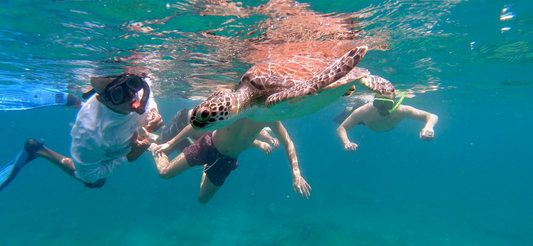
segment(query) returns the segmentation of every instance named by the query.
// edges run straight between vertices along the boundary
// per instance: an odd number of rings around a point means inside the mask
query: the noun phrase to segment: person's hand
[[[311,188],[309,184],[306,181],[301,175],[299,171],[298,171],[294,173],[293,178],[293,189],[295,193],[298,191],[303,199],[304,195],[307,200],[310,195],[310,192]]]
[[[157,166],[165,166],[165,167],[169,165],[169,159],[167,155],[163,152],[157,152],[159,153],[152,152],[154,159],[155,162]]]
[[[279,147],[279,140],[276,138],[271,138],[270,141],[271,145],[272,143],[273,148],[277,150]]]
[[[429,141],[433,140],[434,136],[434,132],[433,129],[429,129],[425,128],[421,130],[420,134],[420,138],[424,141]]]
[[[270,144],[263,142],[261,142],[259,146],[259,149],[264,152],[267,157],[272,151],[272,146]]]
[[[156,145],[151,147],[151,150],[154,157],[158,156],[163,152],[171,148],[171,145],[167,143],[163,143],[165,144]]]
[[[163,122],[162,116],[161,116],[155,108],[152,108],[150,111],[147,119],[148,121],[147,125],[144,128],[150,133],[152,133],[156,131],[162,126]]]
[[[352,142],[349,143],[345,145],[345,150],[349,152],[353,152],[357,149],[358,145]]]
[[[131,142],[131,150],[126,156],[129,162],[133,162],[134,161],[146,151],[151,144],[148,138],[148,134],[144,128],[141,129],[141,130],[143,134],[139,134],[139,131],[137,131],[132,135]]]

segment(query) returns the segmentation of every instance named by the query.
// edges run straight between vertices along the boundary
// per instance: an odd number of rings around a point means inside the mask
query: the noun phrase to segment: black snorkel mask
[[[105,89],[103,97],[107,101],[115,105],[119,105],[132,99],[132,97],[136,96],[136,93],[143,89],[143,96],[140,101],[136,101],[131,105],[135,110],[135,112],[141,115],[145,112],[146,108],[145,108],[149,98],[150,90],[149,86],[144,79],[135,75],[125,74],[120,76],[107,85]],[[94,89],[82,94],[82,98],[87,99],[95,93]]]

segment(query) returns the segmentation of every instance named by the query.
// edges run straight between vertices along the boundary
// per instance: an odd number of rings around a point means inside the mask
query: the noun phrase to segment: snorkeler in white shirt
[[[161,115],[158,113],[157,106],[151,95],[149,86],[143,78],[130,74],[125,74],[117,77],[97,78],[90,78],[93,89],[84,94],[84,98],[90,98],[79,111],[71,133],[72,138],[71,153],[72,158],[63,156],[53,151],[34,139],[30,139],[26,142],[24,150],[11,162],[0,170],[0,190],[7,186],[13,179],[22,167],[32,160],[38,157],[45,158],[75,179],[80,181],[90,188],[99,188],[103,186],[107,177],[122,167],[135,160],[146,151],[150,144],[147,137],[148,133],[157,131],[163,123]],[[142,94],[141,99],[138,98],[142,88]]]

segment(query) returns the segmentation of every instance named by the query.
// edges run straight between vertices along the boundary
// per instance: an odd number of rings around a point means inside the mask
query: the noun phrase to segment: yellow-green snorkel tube
[[[400,91],[401,97],[395,104],[394,107],[390,110],[388,110],[391,115],[394,111],[398,110],[397,109],[401,104],[405,98],[406,97],[406,93],[402,91],[401,93]]]

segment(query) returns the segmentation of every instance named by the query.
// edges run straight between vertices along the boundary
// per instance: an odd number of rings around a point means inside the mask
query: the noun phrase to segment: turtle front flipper
[[[317,73],[311,78],[302,83],[295,86],[274,94],[268,97],[265,103],[267,106],[272,105],[285,100],[307,95],[316,94],[321,89],[334,83],[349,73],[365,55],[368,49],[368,46],[361,46],[351,50],[331,65],[322,71]]]
[[[390,95],[394,93],[395,89],[393,85],[387,80],[381,77],[373,75],[369,75],[361,79],[361,83],[367,88],[371,90],[380,94]]]

